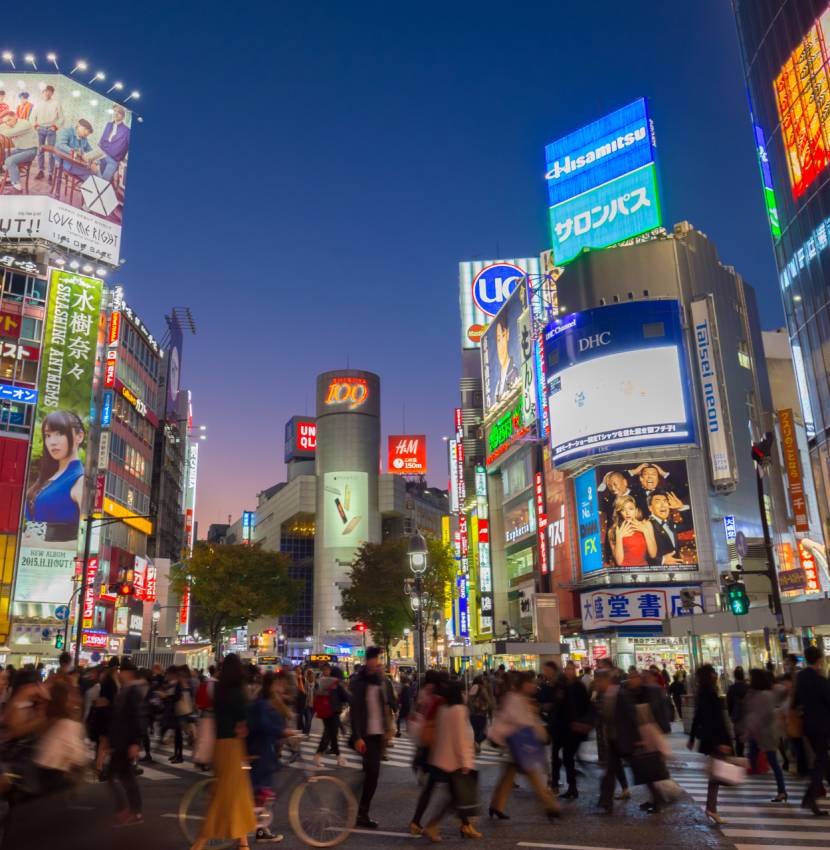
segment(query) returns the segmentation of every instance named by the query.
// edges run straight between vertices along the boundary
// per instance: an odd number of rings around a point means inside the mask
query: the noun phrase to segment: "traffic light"
[[[761,441],[752,445],[752,460],[759,464],[763,465],[769,461],[771,456],[772,443],[774,438],[772,432],[767,432]]]
[[[55,640],[55,648],[59,650],[63,650],[64,646],[64,638],[63,634],[57,633]]]
[[[748,613],[750,606],[745,584],[740,581],[736,581],[729,584],[727,590],[727,597],[729,610],[736,615],[744,615]]]
[[[366,631],[366,625],[363,623],[357,623],[351,627],[351,631],[356,631],[362,633]]]
[[[131,595],[132,591],[132,585],[127,582],[121,582],[118,587],[118,594],[125,597]]]

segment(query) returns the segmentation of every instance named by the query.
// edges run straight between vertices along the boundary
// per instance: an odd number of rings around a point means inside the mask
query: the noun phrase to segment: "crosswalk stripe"
[[[776,842],[768,844],[757,844],[735,843],[735,850],[770,850],[770,848],[775,848],[775,850],[809,850],[810,844],[781,844]],[[816,850],[826,850],[826,845],[815,845]]]
[[[809,818],[809,822],[794,824],[796,818],[790,817],[775,817],[760,819],[756,817],[729,817],[729,825],[747,825],[756,826],[760,828],[768,825],[775,826],[796,826],[803,827],[807,829],[822,829],[826,828],[826,824],[821,820],[816,819],[811,813],[805,812],[799,812],[798,815],[804,814],[805,820]]]
[[[732,829],[727,826],[721,830],[723,834],[730,837],[743,838],[786,839],[821,839],[825,840],[830,839],[830,831],[812,832],[785,830],[745,829],[740,828],[736,829]]]

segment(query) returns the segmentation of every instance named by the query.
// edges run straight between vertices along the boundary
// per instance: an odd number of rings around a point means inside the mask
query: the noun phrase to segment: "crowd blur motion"
[[[76,670],[66,652],[51,674],[32,666],[0,672],[0,790],[6,803],[70,793],[84,783],[107,782],[111,790],[113,827],[136,826],[144,821],[140,778],[145,765],[164,758],[174,765],[188,761],[218,780],[194,850],[217,838],[274,843],[284,837],[258,821],[257,813],[274,802],[276,777],[284,767],[305,759],[308,770],[336,770],[347,765],[342,754],[350,750],[362,758],[363,777],[355,829],[376,830],[372,804],[384,763],[402,735],[414,743],[411,815],[384,813],[382,826],[439,842],[441,819],[454,812],[462,838],[482,838],[475,819],[483,802],[491,821],[510,821],[509,799],[518,782],[526,783],[536,797],[541,815],[556,821],[568,818],[568,803],[589,791],[595,794],[598,814],[625,814],[632,786],[645,785],[649,795],[639,808],[656,816],[684,794],[671,777],[672,738],[687,730],[686,745],[708,757],[707,817],[715,824],[726,823],[718,812],[719,787],[740,782],[743,773],[772,769],[778,791],[772,802],[787,802],[787,774],[810,777],[800,805],[820,817],[828,813],[817,805],[829,779],[830,689],[820,649],[807,647],[801,667],[796,656],[786,657],[783,670],[736,668],[728,680],[705,663],[690,676],[684,668],[618,669],[610,658],[600,659],[594,669],[546,661],[539,672],[496,669],[470,675],[429,668],[421,678],[387,673],[378,647],[368,647],[364,663],[346,676],[338,666],[328,663],[267,670],[230,655],[205,671],[176,666],[139,670],[127,656]],[[499,778],[487,794],[479,784],[475,758],[486,749],[501,756]],[[314,729],[323,733],[310,760],[301,747]],[[596,747],[597,761],[579,751],[591,738]]]

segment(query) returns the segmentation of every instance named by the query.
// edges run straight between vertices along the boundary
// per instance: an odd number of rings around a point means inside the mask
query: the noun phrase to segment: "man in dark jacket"
[[[134,769],[134,762],[138,757],[145,730],[143,679],[139,679],[136,665],[128,658],[123,658],[118,675],[120,686],[113,703],[110,733],[110,746],[111,750],[109,779],[116,806],[116,824],[123,826],[137,824],[143,821],[141,796]]]
[[[821,650],[814,646],[808,646],[805,651],[806,668],[797,674],[793,703],[795,710],[800,710],[803,720],[804,733],[814,753],[814,761],[809,785],[801,803],[802,807],[809,809],[817,816],[828,816],[828,811],[818,807],[817,799],[821,792],[824,778],[830,779],[830,761],[828,757],[828,746],[830,746],[830,684],[824,674],[824,660]]]
[[[727,708],[735,736],[735,755],[743,758],[744,750],[744,729],[745,707],[744,702],[749,688],[745,680],[745,673],[743,667],[737,666],[733,672],[734,682],[727,688]]]
[[[358,811],[357,827],[375,829],[378,824],[369,817],[369,810],[378,782],[386,732],[387,700],[379,647],[370,647],[366,649],[365,664],[351,679],[351,719],[355,750],[363,756],[364,783]]]

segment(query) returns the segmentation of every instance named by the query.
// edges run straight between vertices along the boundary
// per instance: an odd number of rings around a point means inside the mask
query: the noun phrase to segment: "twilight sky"
[[[458,260],[529,255],[548,247],[544,175],[544,144],[640,96],[649,96],[657,135],[666,226],[686,218],[716,242],[723,262],[734,265],[759,291],[765,328],[783,323],[730,5],[722,0],[600,2],[456,0],[235,3],[185,0],[110,3],[91,14],[52,0],[4,8],[1,48],[44,55],[54,49],[65,71],[79,58],[140,90],[143,124],[133,129],[121,273],[126,299],[159,335],[172,305],[192,307],[198,334],[185,340],[182,383],[193,391],[195,422],[208,425],[209,440],[202,445],[197,511],[200,529],[256,505],[256,492],[283,478],[283,424],[294,413],[313,413],[315,374],[350,364],[382,375],[383,434],[400,432],[405,403],[407,431],[428,434],[431,482],[446,486],[446,463],[441,436],[450,432],[459,372]]]

